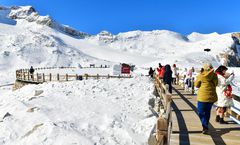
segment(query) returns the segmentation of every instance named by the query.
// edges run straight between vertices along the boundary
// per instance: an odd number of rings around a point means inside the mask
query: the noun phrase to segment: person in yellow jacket
[[[216,102],[218,98],[217,95],[216,91],[216,87],[218,84],[218,78],[214,71],[214,70],[211,64],[207,63],[206,65],[205,63],[201,72],[197,77],[195,84],[196,87],[199,88],[197,96],[197,102],[198,100],[197,106],[198,114],[202,124],[203,129],[202,133],[204,134],[208,134],[208,126],[210,118],[211,113],[211,109],[214,102]]]

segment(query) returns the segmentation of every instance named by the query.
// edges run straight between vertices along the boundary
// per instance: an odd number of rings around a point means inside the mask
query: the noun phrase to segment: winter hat
[[[203,69],[206,71],[208,71],[212,69],[213,67],[211,63],[206,63],[203,65]]]

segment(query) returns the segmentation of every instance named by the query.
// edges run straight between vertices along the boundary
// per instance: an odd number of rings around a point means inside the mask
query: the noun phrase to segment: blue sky
[[[124,32],[134,30],[148,30],[163,29],[175,31],[184,34],[188,34],[192,32],[208,33],[215,32],[222,33],[240,31],[240,12],[238,11],[240,7],[240,0],[0,0],[0,5],[10,6],[13,5],[31,5],[42,15],[49,15],[60,23],[65,24],[84,32],[95,34],[103,30],[106,30],[116,34],[120,32]]]

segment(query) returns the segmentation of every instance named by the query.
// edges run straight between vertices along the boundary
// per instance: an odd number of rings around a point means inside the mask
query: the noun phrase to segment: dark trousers
[[[176,85],[176,78],[172,78],[172,84]]]
[[[172,93],[172,83],[167,83],[169,87],[169,93],[173,94]]]
[[[208,129],[209,119],[210,121],[211,110],[213,103],[205,102],[198,102],[197,106],[199,118],[200,118],[202,125],[203,128]]]

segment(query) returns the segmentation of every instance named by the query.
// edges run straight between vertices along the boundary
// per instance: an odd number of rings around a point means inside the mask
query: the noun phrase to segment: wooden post
[[[120,78],[120,75],[117,77]]]
[[[43,82],[45,82],[45,74],[43,72],[42,76],[43,74]]]
[[[88,79],[88,74],[85,74],[86,80]]]
[[[97,79],[99,79],[99,74],[97,74]]]
[[[25,72],[23,73],[24,79],[25,81],[26,79]]]
[[[109,73],[107,76],[108,80],[110,77]]]
[[[39,80],[38,73],[36,74],[37,78],[37,82],[39,82]]]
[[[18,79],[18,70],[16,70],[16,79]]]
[[[76,80],[78,80],[78,75],[76,73]]]
[[[22,78],[22,70],[20,70],[19,75],[20,81]]]
[[[30,74],[28,70],[28,77],[27,75],[29,81],[30,78]]]
[[[68,74],[66,74],[66,81],[68,81]]]
[[[157,121],[156,130],[156,134],[157,132],[156,137],[158,143],[159,141],[159,144],[162,140],[160,139],[164,139],[166,141],[168,130],[167,132],[168,128],[168,123],[166,119],[162,117],[160,117]],[[161,138],[162,134],[164,137],[165,138]]]
[[[191,81],[192,89],[192,96],[195,92],[194,87],[194,77],[192,77],[192,83]]]
[[[49,77],[49,81],[52,81],[52,74],[50,72]]]
[[[57,75],[57,81],[61,80],[60,79],[60,77],[58,73]]]

